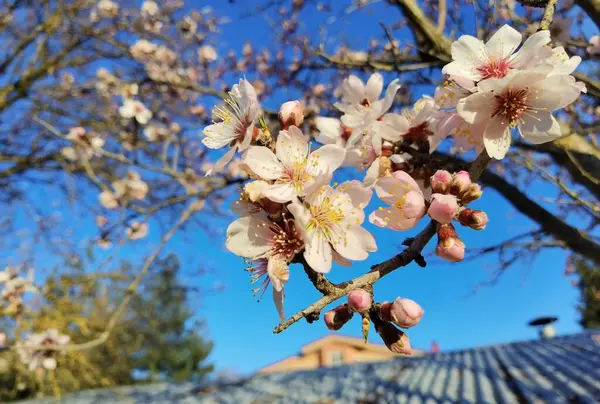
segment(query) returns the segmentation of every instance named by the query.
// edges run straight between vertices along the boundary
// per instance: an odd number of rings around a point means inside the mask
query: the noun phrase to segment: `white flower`
[[[159,125],[151,124],[146,127],[143,132],[150,142],[162,142],[167,141],[172,139],[173,135],[172,131],[164,125]]]
[[[332,173],[343,163],[345,156],[345,149],[336,145],[325,145],[309,154],[310,146],[304,139],[302,132],[296,126],[291,126],[288,131],[281,131],[276,141],[276,150],[275,154],[268,147],[256,146],[250,147],[243,157],[243,162],[254,173],[263,179],[276,181],[263,194],[274,202],[287,202],[298,196],[304,196],[312,192],[317,188],[330,180]]]
[[[379,100],[379,97],[383,89],[383,76],[379,73],[373,73],[370,77],[365,85],[361,79],[354,75],[351,75],[343,81],[339,88],[336,91],[336,96],[340,95],[341,101],[335,104],[336,108],[343,112],[345,112],[348,107],[355,105],[362,105],[369,106]]]
[[[16,349],[21,361],[28,366],[29,370],[33,371],[38,368],[41,367],[47,370],[52,370],[56,368],[57,364],[56,357],[59,353],[64,352],[60,347],[69,343],[70,337],[66,335],[60,335],[56,329],[49,329],[44,332],[36,334],[33,334],[22,343],[17,344]],[[54,349],[47,349],[51,347]]]
[[[134,171],[128,171],[126,178],[114,181],[112,185],[114,192],[104,191],[99,195],[100,203],[105,207],[109,209],[113,209],[119,206],[119,199],[126,199],[143,200],[146,196],[149,190],[147,183],[143,181],[138,173]]]
[[[505,24],[486,43],[472,36],[466,35],[461,36],[458,40],[452,43],[451,50],[453,61],[443,67],[442,73],[465,78],[476,81],[492,78],[501,78],[506,76],[511,70],[523,68],[546,56],[548,52],[545,46],[550,42],[550,32],[546,30],[540,31],[530,36],[519,50],[515,53],[521,42],[523,35],[511,27]]]
[[[219,172],[230,161],[237,150],[242,151],[246,150],[249,146],[256,130],[258,135],[258,128],[255,126],[257,121],[260,110],[260,106],[258,102],[256,92],[252,85],[246,79],[240,79],[239,84],[234,85],[229,94],[230,96],[225,106],[218,106],[213,109],[213,114],[220,122],[215,123],[205,128],[203,132],[206,137],[201,141],[204,145],[212,149],[217,149],[232,144],[231,150],[224,155],[220,160],[215,163],[212,171]]]
[[[363,168],[362,165],[363,148],[361,146],[360,142],[354,145],[350,145],[348,141],[353,131],[349,128],[343,125],[339,119],[327,117],[315,117],[315,123],[318,133],[315,137],[316,140],[324,145],[328,145],[331,144],[346,148],[346,156],[343,163],[344,166],[353,166],[359,168]]]
[[[589,41],[589,45],[586,49],[589,54],[592,55],[599,55],[600,53],[600,35],[594,35]]]
[[[118,15],[119,10],[119,6],[116,2],[109,0],[100,0],[97,5],[97,9],[100,16],[106,18],[114,17]]]
[[[255,293],[264,292],[270,281],[273,285],[273,298],[281,320],[284,320],[283,305],[283,287],[289,278],[288,264],[302,248],[303,244],[293,221],[285,219],[278,223],[272,221],[263,214],[243,216],[234,222],[228,227],[226,245],[229,250],[235,254],[254,261],[255,265],[251,265],[249,269],[252,273],[253,283],[259,280],[264,275],[268,275],[261,287],[254,289]]]
[[[212,62],[217,60],[218,59],[218,55],[215,49],[212,47],[208,45],[202,45],[198,50],[198,56],[199,60],[201,63],[208,62]]]
[[[141,10],[143,15],[150,16],[152,17],[157,15],[159,12],[159,8],[156,2],[155,2],[151,0],[145,0],[142,5]]]
[[[346,260],[364,260],[368,257],[368,253],[376,251],[377,247],[373,236],[361,226],[365,217],[363,209],[370,201],[372,191],[366,188],[358,181],[349,181],[342,184],[336,190],[329,186],[323,186],[316,192],[306,197],[304,203],[297,200],[287,207],[295,217],[296,224],[302,235],[305,245],[304,257],[309,265],[317,272],[325,273],[330,271],[334,257],[334,252]]]
[[[548,76],[563,75],[568,75],[574,72],[581,62],[581,57],[577,56],[569,57],[564,48],[562,46],[552,49],[552,53],[550,57],[542,61],[541,66],[549,66],[553,69],[548,73]]]
[[[133,221],[130,225],[126,230],[127,237],[131,240],[136,240],[144,238],[148,235],[148,225],[146,222],[142,223],[138,223],[137,221]]]
[[[17,273],[18,271],[16,267],[11,267],[9,266],[4,269],[4,271],[0,272],[0,284],[5,283],[13,279],[17,278]]]
[[[139,101],[130,99],[125,99],[123,105],[119,108],[119,112],[122,117],[126,119],[130,119],[134,118],[140,124],[144,125],[148,123],[152,117],[152,113],[144,104]]]
[[[540,69],[535,71],[524,71],[513,73],[502,79],[491,79],[480,82],[478,86],[478,92],[463,99],[458,103],[457,110],[461,117],[468,123],[485,125],[483,136],[483,142],[489,155],[496,159],[502,159],[510,146],[511,140],[510,128],[517,127],[521,135],[527,140],[535,144],[545,143],[553,140],[561,135],[560,125],[551,114],[552,111],[563,108],[576,100],[580,93],[582,88],[573,77],[563,75],[546,77],[547,71],[541,73]]]
[[[389,113],[384,115],[381,120],[376,122],[374,126],[376,135],[383,139],[394,143],[404,139],[411,143],[418,143],[424,141],[429,141],[430,137],[433,133],[432,130],[435,125],[434,121],[437,115],[438,110],[433,99],[430,97],[424,96],[415,103],[412,110],[405,110],[403,115]],[[373,140],[374,146],[380,143]]]
[[[105,140],[93,133],[88,133],[83,127],[73,127],[69,132],[65,138],[73,143],[73,147],[66,147],[61,149],[61,153],[67,158],[71,160],[75,160],[81,157],[89,160],[101,150],[105,143]]]

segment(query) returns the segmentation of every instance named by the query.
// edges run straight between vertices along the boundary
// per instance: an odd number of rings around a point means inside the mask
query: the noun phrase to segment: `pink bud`
[[[388,322],[383,322],[375,325],[376,330],[386,346],[389,350],[398,354],[411,355],[412,351],[409,340],[408,335],[403,332],[390,323]]]
[[[409,328],[414,326],[419,323],[425,311],[417,303],[410,299],[404,298],[398,298],[390,305],[390,319],[401,328]]]
[[[454,262],[460,261],[464,258],[465,252],[465,245],[458,237],[454,227],[450,224],[443,224],[438,231],[438,243],[436,249],[436,255],[444,259]]]
[[[446,195],[437,193],[432,195],[431,202],[428,212],[430,217],[438,222],[443,224],[451,222],[453,218],[457,215],[459,206],[456,196],[452,195]]]
[[[462,225],[467,226],[475,230],[480,230],[485,229],[489,219],[487,215],[484,211],[465,208],[459,213],[458,218],[459,221]]]
[[[304,120],[303,109],[299,101],[288,101],[281,105],[278,116],[284,130],[286,130],[291,126],[300,126]]]
[[[348,304],[344,304],[333,309],[325,313],[324,318],[325,323],[328,329],[333,330],[338,330],[342,328],[342,326],[352,318],[353,314],[348,308]]]
[[[431,186],[434,193],[445,194],[449,189],[452,179],[452,175],[448,171],[444,170],[438,170],[431,178]]]
[[[348,293],[348,306],[352,311],[357,312],[364,312],[370,309],[372,304],[372,298],[370,293],[362,289],[357,289]]]
[[[468,189],[471,184],[471,180],[470,175],[467,171],[460,171],[454,174],[452,180],[450,187],[450,192],[457,196],[461,196]]]
[[[481,188],[478,184],[474,183],[468,187],[467,191],[465,191],[461,198],[462,205],[466,205],[471,202],[478,199],[482,196],[482,192]]]

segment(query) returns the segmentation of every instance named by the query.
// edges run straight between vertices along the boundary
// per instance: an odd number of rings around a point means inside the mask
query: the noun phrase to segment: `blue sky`
[[[413,264],[389,275],[374,286],[376,301],[391,300],[398,296],[414,299],[425,309],[422,322],[408,332],[414,347],[427,349],[435,339],[443,351],[536,337],[536,332],[525,324],[532,318],[543,315],[557,315],[560,319],[556,327],[561,335],[578,331],[576,307],[578,292],[563,274],[567,253],[560,250],[546,251],[535,260],[520,262],[503,275],[495,285],[482,288],[474,295],[475,287],[490,277],[497,264],[497,258],[494,254],[483,259],[456,264],[448,264],[432,256],[434,242],[424,250],[430,264],[424,269]],[[298,352],[301,346],[313,340],[329,334],[322,321],[312,324],[300,321],[279,335],[272,334],[278,318],[268,291],[259,304],[253,295],[243,259],[228,252],[224,247],[225,233],[229,220],[217,221],[210,235],[197,229],[176,235],[164,251],[179,253],[186,274],[183,279],[189,286],[209,288],[217,283],[227,285],[222,292],[202,295],[192,303],[198,317],[207,321],[207,336],[216,343],[211,359],[219,369],[229,369],[242,374],[251,373],[266,365]],[[486,189],[482,200],[475,202],[472,207],[486,210],[490,219],[487,229],[479,232],[464,228],[457,229],[469,249],[487,246],[533,228],[533,223],[526,219],[491,189]],[[231,17],[233,22],[223,27],[223,34],[210,43],[223,55],[230,49],[240,50],[248,39],[258,47],[271,43],[273,32],[263,15],[239,20],[247,4],[262,4],[257,1],[237,1],[245,6],[234,7],[221,0],[206,1],[219,15]],[[381,1],[370,8],[365,20],[362,13],[351,14],[344,23],[331,23],[327,43],[332,49],[344,42],[359,47],[373,37],[381,38],[383,32],[377,22],[381,20],[390,25],[400,16],[383,13],[387,9]],[[419,227],[407,232],[396,232],[380,229],[366,222],[365,226],[376,238],[379,250],[364,262],[357,262],[350,268],[334,267],[329,278],[335,282],[351,279],[368,271],[370,265],[383,261],[399,251],[403,238],[415,235],[427,221],[423,220]],[[292,266],[290,280],[286,288],[286,315],[290,315],[314,302],[320,296],[312,286],[299,266]],[[157,245],[159,229],[151,223],[151,233],[147,241],[134,244],[121,252],[121,257],[133,259],[151,251]],[[77,235],[81,240],[97,235],[92,219],[87,223],[78,223]],[[303,29],[310,30],[317,27],[326,17],[316,14],[304,14]],[[357,315],[340,333],[360,337],[360,321]],[[275,98],[266,103],[267,107],[277,109],[277,103],[296,97],[280,88]],[[545,187],[534,183],[529,185],[536,196],[549,193]],[[196,268],[208,269],[209,275],[198,276]],[[200,213],[200,218],[215,223],[208,214]],[[380,342],[373,329],[369,341]],[[97,198],[94,193],[89,200],[93,207]],[[31,198],[52,197],[34,193]],[[79,210],[78,218],[86,207],[73,207]],[[398,39],[403,40],[402,32],[397,32]]]
[[[395,271],[375,286],[376,300],[392,300],[397,296],[408,297],[420,302],[426,314],[420,324],[409,331],[413,347],[428,348],[433,340],[439,341],[442,351],[537,337],[536,331],[526,326],[527,321],[539,315],[556,315],[560,317],[557,327],[559,334],[579,331],[576,315],[577,293],[563,273],[566,257],[565,251],[546,251],[536,261],[519,263],[502,276],[496,285],[483,288],[474,294],[475,286],[489,278],[497,263],[497,257],[493,255],[473,262],[447,264],[433,257],[425,270],[414,265]],[[206,263],[228,287],[222,293],[203,299],[197,314],[207,320],[210,336],[216,343],[211,357],[219,369],[230,369],[242,373],[252,372],[263,366],[299,352],[300,346],[330,333],[322,322],[311,324],[301,321],[277,336],[271,332],[279,321],[268,291],[259,304],[250,291],[251,287],[243,260],[224,250],[225,222],[217,239],[198,233],[181,246],[175,241],[174,248],[189,252],[189,241],[200,253],[189,261],[196,264]],[[487,210],[491,222],[483,233],[461,227],[459,232],[469,248],[486,246],[532,228],[532,223],[522,216],[492,190],[486,190],[483,200],[476,202],[473,207]],[[259,16],[239,22],[236,17],[244,7],[233,8],[223,1],[208,2],[218,14],[231,16],[234,22],[226,26],[218,44],[219,49],[241,49],[245,39],[259,45],[268,43],[273,34],[265,19]],[[332,24],[328,42],[332,48],[344,42],[358,46],[364,44],[372,37],[381,37],[380,19],[391,24],[399,15],[384,14],[382,10],[391,10],[380,3],[371,7],[366,20],[360,18],[362,13],[351,14],[345,24]],[[368,271],[370,265],[386,259],[398,251],[398,246],[405,237],[417,234],[419,228],[403,233],[382,230],[367,223],[365,227],[375,235],[380,249],[365,262],[356,263],[352,268],[334,267],[329,277],[334,281],[348,280]],[[292,266],[290,281],[286,289],[286,312],[288,316],[312,303],[319,297],[299,266]],[[360,336],[360,319],[356,317],[340,331],[346,335]],[[306,28],[317,27],[323,16],[309,14],[302,21]],[[283,101],[294,96],[283,91],[275,101]],[[370,342],[379,342],[377,334],[372,329]],[[435,244],[430,244],[424,252],[431,254]],[[541,194],[545,191],[542,186],[535,190]],[[268,106],[277,108],[272,101]]]

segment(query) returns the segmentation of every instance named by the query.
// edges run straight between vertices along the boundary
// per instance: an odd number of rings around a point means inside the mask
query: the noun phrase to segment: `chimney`
[[[559,319],[556,317],[549,316],[545,317],[541,317],[534,319],[528,323],[528,325],[537,328],[540,339],[548,339],[552,338],[556,336],[556,330],[553,324]]]

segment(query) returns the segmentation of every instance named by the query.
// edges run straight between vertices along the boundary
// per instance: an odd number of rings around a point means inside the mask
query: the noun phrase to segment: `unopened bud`
[[[432,195],[431,199],[431,203],[428,212],[429,216],[433,219],[442,224],[450,223],[452,220],[458,213],[459,208],[458,203],[456,196],[452,195],[446,195],[437,193]]]
[[[281,105],[278,116],[281,124],[284,130],[286,130],[291,126],[295,126],[299,127],[302,123],[304,119],[303,109],[299,101],[288,101]]]
[[[470,174],[466,171],[460,171],[454,174],[452,180],[450,187],[450,192],[455,195],[459,197],[465,192],[467,191],[472,182],[471,181]]]
[[[342,328],[344,324],[348,322],[352,318],[353,314],[348,308],[348,304],[344,304],[333,309],[325,313],[324,318],[325,323],[328,329],[333,330],[338,330]]]
[[[352,311],[357,312],[364,312],[370,309],[372,304],[372,298],[370,293],[362,289],[357,289],[348,293],[348,306]]]
[[[461,199],[463,205],[467,205],[469,203],[478,199],[482,196],[482,190],[479,184],[473,183],[468,188],[462,196]]]
[[[251,202],[258,202],[263,196],[263,192],[270,186],[267,182],[260,180],[255,180],[257,181],[252,181],[248,183],[244,186],[244,191],[246,195]]]
[[[475,230],[484,230],[488,222],[488,216],[484,211],[465,208],[459,213],[458,218],[459,221],[462,225],[467,226]]]
[[[451,224],[441,225],[438,231],[438,243],[436,249],[436,255],[444,259],[454,262],[460,261],[464,258],[465,252],[465,246],[458,236],[454,228]]]
[[[382,320],[394,322],[397,325],[402,328],[409,328],[415,326],[421,319],[425,311],[417,303],[412,300],[404,298],[398,298],[392,303],[385,302],[380,307],[379,316]]]
[[[448,171],[444,170],[438,170],[431,178],[431,185],[433,193],[437,193],[444,194],[448,192],[452,179],[452,175]]]
[[[403,332],[390,323],[388,322],[383,322],[376,325],[376,330],[379,335],[388,349],[394,353],[408,355],[412,354],[412,351],[409,340],[408,335]]]

